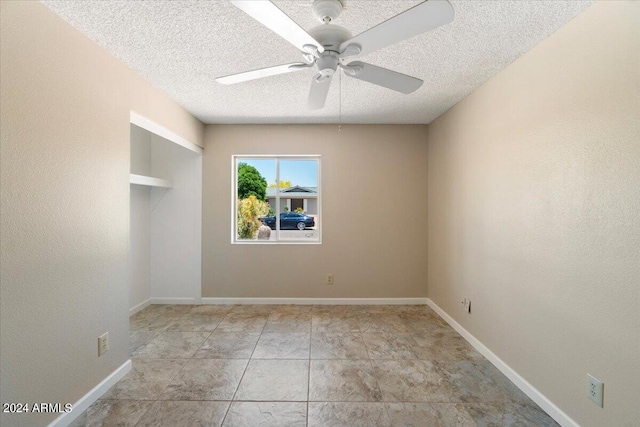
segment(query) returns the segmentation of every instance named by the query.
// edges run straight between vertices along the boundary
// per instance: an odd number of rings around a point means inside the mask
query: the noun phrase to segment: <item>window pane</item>
[[[259,159],[243,158],[236,160],[236,188],[237,192],[236,209],[236,239],[241,241],[262,240],[276,240],[275,223],[275,213],[269,204],[269,192],[268,183],[276,181],[276,159]],[[259,228],[263,223],[274,227],[274,232],[268,227]],[[275,188],[271,188],[271,192],[275,199]]]
[[[318,159],[279,159],[279,178],[280,184],[279,191],[281,216],[280,227],[280,240],[296,241],[307,240],[319,240],[320,219],[319,213]]]
[[[319,185],[320,161],[319,157],[298,157],[278,156],[270,157],[234,156],[235,181],[234,196],[235,215],[233,215],[232,242],[239,242],[320,242],[321,231],[320,214],[320,192]]]

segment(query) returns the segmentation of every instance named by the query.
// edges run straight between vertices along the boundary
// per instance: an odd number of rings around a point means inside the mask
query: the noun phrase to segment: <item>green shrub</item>
[[[237,230],[238,234],[241,239],[254,239],[256,231],[257,231],[261,224],[260,218],[268,214],[269,210],[269,206],[266,202],[259,200],[253,195],[251,195],[244,199],[238,200],[237,213]]]

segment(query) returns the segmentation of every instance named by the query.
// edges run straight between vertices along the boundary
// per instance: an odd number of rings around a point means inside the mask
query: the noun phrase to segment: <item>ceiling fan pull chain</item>
[[[338,127],[339,132],[341,131],[342,127],[342,73],[339,73],[339,129]]]

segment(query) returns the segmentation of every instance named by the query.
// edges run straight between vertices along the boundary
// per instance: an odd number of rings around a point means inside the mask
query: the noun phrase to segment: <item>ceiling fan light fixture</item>
[[[339,62],[339,57],[337,53],[330,51],[325,51],[316,61],[317,66],[320,74],[330,76],[334,74],[338,66]]]

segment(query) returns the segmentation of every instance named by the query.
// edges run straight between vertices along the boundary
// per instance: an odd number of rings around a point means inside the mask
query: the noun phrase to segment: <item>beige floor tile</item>
[[[204,342],[210,334],[209,332],[164,332],[160,334],[149,343],[141,347],[134,351],[132,356],[138,358],[174,359],[183,358],[191,358]]]
[[[230,314],[247,314],[254,315],[267,316],[275,309],[276,305],[266,305],[256,304],[252,305],[249,304],[245,305],[234,305],[229,313]]]
[[[411,334],[411,336],[417,344],[411,348],[419,359],[434,360],[438,359],[457,360],[482,360],[485,358],[478,352],[464,339],[456,331],[448,333],[429,333]]]
[[[410,335],[389,333],[364,333],[362,334],[367,350],[368,354],[371,359],[416,359],[417,355],[413,351],[416,345],[416,343]]]
[[[153,332],[141,330],[136,331],[131,331],[129,343],[130,343],[130,355],[133,355],[133,353],[142,347],[150,343],[162,333],[160,332]]]
[[[308,393],[308,380],[309,360],[267,360],[251,359],[236,394],[235,400],[262,401],[306,401]]]
[[[233,332],[228,332],[214,331],[205,341],[195,354],[193,358],[226,359],[246,359],[250,358],[253,352],[261,333]]]
[[[312,328],[313,332],[338,333],[360,333],[359,323],[356,315],[348,314],[339,312],[335,313],[320,312],[312,314]]]
[[[557,427],[560,425],[536,405],[526,405],[511,403],[496,403],[494,404],[461,404],[455,405],[465,411],[474,422],[473,426],[507,426],[530,427]]]
[[[358,313],[353,311],[353,308],[359,306],[351,305],[312,305],[312,314],[316,315],[317,314],[330,314],[336,316],[341,315],[352,314],[356,314]]]
[[[373,367],[371,361],[367,360],[311,360],[310,368],[309,401],[365,401],[374,402],[382,400],[382,395],[376,379],[373,373]]]
[[[237,388],[247,364],[247,360],[243,359],[191,359],[180,372],[176,375],[160,397],[161,400],[231,400]]]
[[[312,313],[314,305],[308,305],[286,304],[281,305],[272,305],[270,314],[285,314],[289,315],[294,314],[303,314]]]
[[[435,369],[447,382],[452,390],[450,402],[470,402],[477,403],[514,402],[535,405],[532,401],[488,361],[456,361],[438,360],[433,362]]]
[[[165,330],[170,331],[197,332],[206,331],[210,332],[216,329],[217,325],[222,321],[226,314],[222,313],[215,314],[205,313],[194,313],[190,312],[173,321]]]
[[[308,309],[303,311],[294,311],[290,309],[287,311],[272,311],[268,318],[263,332],[276,332],[283,333],[290,332],[309,333],[311,330],[311,307],[308,307]]]
[[[315,427],[390,427],[391,423],[385,407],[383,403],[363,402],[310,402],[308,412],[308,427]]]
[[[329,333],[313,332],[311,339],[311,359],[368,359],[369,357],[361,333]]]
[[[190,427],[194,426],[203,427],[220,427],[230,403],[231,402],[207,401],[156,401],[149,411],[143,417],[136,427]]]
[[[262,332],[267,321],[268,316],[265,314],[256,314],[248,312],[235,312],[232,310],[217,326],[216,331],[223,332],[231,332],[235,333],[237,332],[260,333]]]
[[[303,402],[233,402],[225,419],[223,427],[306,427],[307,409],[307,404]]]
[[[188,313],[191,314],[219,315],[226,315],[231,311],[234,306],[232,305],[224,305],[204,304],[202,305],[195,305],[190,307]]]
[[[86,420],[83,426],[88,427],[114,426],[131,427],[135,426],[152,405],[152,401],[130,400],[97,400],[87,411]]]
[[[129,318],[129,327],[131,331],[141,330],[155,332],[160,332],[165,330],[177,319],[185,313],[181,310],[172,310],[167,308],[159,309],[154,306],[150,306],[145,309],[137,313]]]
[[[438,373],[431,361],[417,360],[373,360],[374,374],[377,380],[383,396],[383,400],[387,402],[451,402],[453,391],[449,382]]]
[[[309,359],[310,337],[310,333],[271,333],[263,332],[258,341],[254,351],[252,358],[257,359]]]
[[[369,313],[363,314],[358,317],[359,328],[362,333],[374,332],[393,333],[407,333],[407,326],[405,321],[399,314],[387,312],[383,312],[381,313]]]
[[[479,427],[463,406],[450,403],[409,403],[397,402],[395,403],[387,403],[387,409],[393,426],[432,427]],[[480,424],[490,426],[488,425],[502,426],[502,424]]]
[[[113,386],[103,395],[102,399],[154,400],[158,398],[166,387],[184,366],[188,361],[184,359],[132,359],[132,369],[126,376]]]

